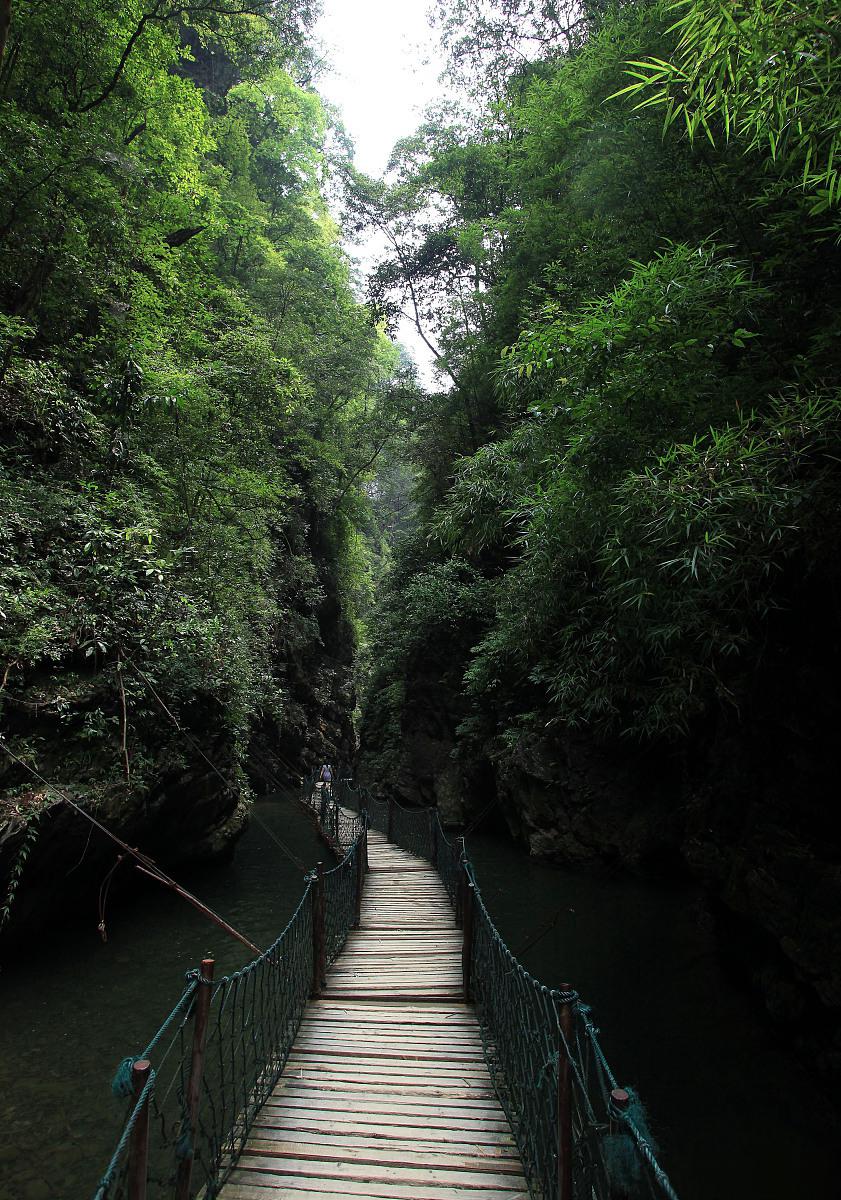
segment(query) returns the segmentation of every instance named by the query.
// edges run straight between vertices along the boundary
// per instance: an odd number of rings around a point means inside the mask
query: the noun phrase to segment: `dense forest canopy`
[[[739,720],[763,656],[772,651],[787,620],[820,622],[828,663],[836,653],[839,503],[839,251],[838,122],[841,27],[836,6],[774,0],[587,3],[568,7],[506,0],[439,0],[435,14],[458,91],[395,149],[387,183],[355,179],[356,209],[390,232],[391,248],[372,278],[372,301],[387,316],[409,311],[433,346],[447,387],[414,435],[412,453],[419,476],[417,528],[402,546],[382,600],[362,741],[374,775],[399,774],[403,739],[431,696],[448,713],[449,739],[467,782],[490,760],[499,770],[528,746],[583,728],[592,739],[681,740],[712,719]]]
[[[309,755],[340,752],[354,698],[332,680],[352,659],[356,614],[370,591],[371,553],[383,539],[364,489],[415,400],[414,374],[353,288],[350,266],[323,195],[349,149],[345,135],[314,89],[313,6],[281,0],[200,0],[196,3],[21,3],[6,16],[0,78],[0,700],[9,751],[52,781],[119,814],[126,797],[156,796],[171,772],[209,760],[223,773],[232,800],[248,796],[243,767],[255,729],[264,728],[287,769],[305,766]],[[52,798],[18,763],[3,759],[8,815],[31,821]]]
[[[184,804],[198,766],[222,773],[227,807],[205,817],[230,834],[245,807],[254,758],[296,771],[323,754],[351,756],[352,662],[362,633],[364,768],[380,779],[400,773],[408,731],[429,720],[461,786],[577,729],[595,742],[688,746],[711,723],[740,721],[760,685],[762,664],[806,636],[810,657],[797,686],[813,705],[780,721],[833,723],[830,677],[837,656],[839,365],[839,17],[833,5],[788,0],[555,2],[437,0],[430,17],[448,59],[440,96],[415,132],[398,142],[383,180],[361,175],[337,117],[317,95],[316,5],[263,0],[37,3],[0,4],[0,702],[6,737],[1,781],[13,848],[50,800],[32,769],[118,817],[129,805]],[[421,395],[412,366],[388,338],[401,315],[412,322],[438,365],[440,392]],[[375,233],[387,247],[360,298],[339,235]]]

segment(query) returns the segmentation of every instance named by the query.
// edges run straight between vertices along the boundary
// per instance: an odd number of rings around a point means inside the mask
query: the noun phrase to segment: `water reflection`
[[[837,1200],[841,1195],[837,1126],[826,1101],[801,1066],[759,1018],[752,1002],[723,971],[712,932],[699,917],[698,894],[690,888],[555,868],[532,860],[505,839],[474,835],[467,841],[484,898],[501,934],[531,973],[549,985],[571,982],[592,1006],[606,1052],[621,1083],[636,1085],[649,1108],[665,1164],[683,1200],[734,1200],[760,1196],[765,1200]]]
[[[185,973],[209,952],[217,959],[216,976],[241,966],[250,954],[179,898],[151,883],[127,906],[109,908],[107,945],[95,930],[96,918],[29,960],[5,966],[0,979],[0,1200],[82,1200],[92,1195],[119,1133],[124,1106],[111,1097],[110,1079],[119,1060],[142,1049],[182,991]],[[326,855],[308,814],[293,800],[276,798],[259,801],[256,810],[262,824],[253,823],[240,842],[232,862],[191,876],[179,871],[178,878],[259,946],[268,946],[291,916],[304,888],[302,869],[279,848],[276,838],[307,867]]]
[[[505,840],[475,835],[468,841],[483,893],[503,936],[531,972],[552,985],[569,981],[589,1000],[619,1081],[637,1085],[648,1104],[666,1164],[683,1200],[793,1200],[839,1200],[837,1138],[824,1101],[793,1057],[780,1047],[721,967],[712,935],[698,920],[697,896],[691,889],[556,869],[534,862]],[[240,966],[248,954],[179,899],[150,885],[131,906],[109,912],[109,942],[103,946],[92,922],[33,960],[6,968],[0,978],[0,1200],[84,1200],[92,1194],[119,1130],[123,1109],[110,1095],[110,1078],[120,1058],[141,1049],[179,994],[185,973],[208,951],[217,957],[217,975]],[[230,864],[183,881],[259,945],[268,945],[289,918],[303,890],[302,871],[279,849],[271,834],[307,865],[325,856],[308,816],[293,800],[261,800],[256,811],[271,832],[252,824]]]

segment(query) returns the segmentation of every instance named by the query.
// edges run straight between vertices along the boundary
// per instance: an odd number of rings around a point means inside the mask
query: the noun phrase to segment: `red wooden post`
[[[627,1109],[630,1102],[630,1098],[628,1093],[625,1089],[617,1088],[612,1090],[610,1094],[612,1103],[615,1108],[621,1112],[623,1112]],[[610,1118],[610,1132],[615,1133],[619,1131],[619,1122],[612,1117]]]
[[[149,1097],[147,1096],[139,1113],[131,1134],[129,1152],[128,1179],[128,1200],[146,1200],[149,1151]],[[150,1075],[151,1063],[147,1060],[143,1059],[135,1062],[132,1068],[132,1091],[136,1106]]]
[[[387,840],[391,843],[393,840],[394,808],[394,800],[389,796],[387,803]]]
[[[559,1015],[557,1106],[558,1128],[558,1200],[572,1200],[573,1193],[572,1160],[571,1066],[567,1053],[566,1046],[571,1045],[573,1036],[573,1017],[570,1003],[565,1003],[560,1006]],[[561,984],[561,990],[566,992],[573,991],[568,984]]]
[[[313,995],[318,995],[326,980],[326,950],[324,885],[323,878],[324,868],[322,862],[317,862],[315,869],[315,878],[313,882],[312,899],[313,965]]]
[[[176,1185],[176,1200],[189,1200],[194,1154],[204,1061],[215,962],[210,957],[202,960],[200,968],[200,980],[196,995],[193,1016],[193,1038],[191,1064],[185,1099],[187,1121],[188,1151],[179,1163]]]

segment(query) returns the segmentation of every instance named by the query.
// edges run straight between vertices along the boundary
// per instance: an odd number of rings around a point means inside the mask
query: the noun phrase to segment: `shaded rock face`
[[[62,800],[39,805],[41,812],[31,837],[23,817],[31,813],[32,796],[19,796],[20,817],[9,810],[0,815],[0,879],[7,881],[20,870],[8,917],[0,936],[0,942],[5,950],[28,943],[33,938],[66,927],[68,914],[96,923],[99,919],[99,897],[109,872],[116,867],[115,880],[121,886],[138,875],[129,857],[118,866],[120,847]],[[246,824],[247,812],[233,778],[227,784],[197,754],[195,760],[164,774],[152,790],[136,791],[115,790],[100,799],[94,814],[103,825],[131,847],[140,847],[162,867],[169,870],[186,861],[209,861],[229,855]],[[231,748],[208,742],[203,748],[212,762],[230,761]],[[66,793],[86,811],[89,807],[88,796],[71,786]]]
[[[86,719],[104,715],[119,732],[119,706],[113,690],[113,671],[94,669],[76,678],[56,671],[42,682],[52,693],[73,693],[73,720],[68,723],[53,702],[4,709],[5,731],[14,745],[36,745],[39,770],[129,846],[139,848],[165,869],[176,870],[182,862],[209,861],[230,855],[248,820],[249,782],[260,792],[298,786],[300,777],[326,758],[337,765],[350,764],[356,747],[352,718],[356,700],[352,667],[355,644],[331,569],[330,548],[321,541],[315,523],[308,529],[308,546],[322,581],[317,608],[310,595],[302,597],[298,616],[307,633],[291,642],[279,629],[270,669],[283,690],[285,705],[281,720],[255,719],[247,762],[242,765],[216,700],[196,695],[179,712],[179,729],[157,709],[131,715],[131,784],[120,777],[119,733],[92,746],[83,733]],[[46,928],[64,926],[69,912],[97,920],[98,892],[121,851],[114,842],[28,777],[25,771],[0,754],[0,947],[24,943]],[[118,868],[118,879],[133,878],[134,867],[125,862]],[[11,888],[13,894],[8,921],[1,913]],[[36,828],[28,834],[27,823],[38,813]]]
[[[638,872],[683,873],[703,885],[719,930],[722,950],[777,1024],[788,1027],[829,1080],[841,1081],[841,813],[833,752],[841,719],[837,701],[817,674],[779,658],[771,658],[758,674],[743,712],[711,721],[678,744],[637,748],[595,741],[580,734],[523,744],[495,766],[500,801],[511,832],[535,854],[565,863],[615,863]]]
[[[49,750],[40,763],[44,773],[127,844],[141,848],[165,869],[176,869],[180,863],[221,859],[231,854],[248,821],[248,789],[236,759],[234,746],[212,732],[216,723],[208,713],[205,722],[191,727],[188,741],[180,738],[175,748],[167,743],[172,730],[162,732],[161,745],[156,748],[160,771],[151,786],[128,788],[112,781],[105,792],[98,786],[94,807],[84,781],[62,771],[60,753],[64,735],[54,728],[41,731]],[[95,913],[100,886],[121,853],[116,845],[63,802],[51,803],[45,789],[37,789],[0,808],[0,910],[18,864],[21,869],[8,920],[0,930],[0,946],[11,948],[76,911],[87,920]],[[325,757],[336,763],[350,763],[355,746],[352,718],[355,694],[350,662],[334,660],[321,645],[294,675],[287,665],[291,705],[283,727],[264,720],[255,726],[246,770],[255,790],[265,792],[297,786],[299,778]],[[25,775],[0,771],[0,788],[25,781]],[[27,851],[27,820],[37,809],[42,810]],[[118,870],[121,879],[135,871],[125,863]]]
[[[355,753],[356,739],[352,718],[355,705],[355,683],[351,664],[326,655],[298,675],[291,690],[291,705],[282,724],[265,717],[255,726],[249,748],[248,774],[256,790],[264,794],[297,785],[302,777],[315,770],[326,760],[339,772],[347,771]]]
[[[317,769],[324,761],[331,762],[336,772],[348,772],[356,752],[357,741],[353,718],[357,700],[354,670],[356,638],[342,602],[329,541],[315,514],[311,512],[307,538],[308,551],[319,568],[323,596],[315,614],[302,600],[295,614],[302,622],[315,622],[314,635],[293,647],[279,630],[272,667],[276,678],[282,682],[287,701],[281,719],[262,718],[254,724],[248,759],[248,775],[258,791],[265,793],[298,784],[301,777]]]
[[[523,740],[514,752],[496,764],[497,791],[510,830],[534,855],[571,863],[614,861],[633,868],[663,867],[674,857],[680,822],[679,804],[680,764],[658,752],[599,746],[581,735],[553,743]]]
[[[435,731],[418,730],[406,745],[406,752],[394,782],[396,795],[406,801],[424,805],[433,804],[437,806],[444,824],[462,824],[466,816],[464,785],[460,772],[452,757],[453,742],[445,737],[435,735]]]
[[[399,736],[381,727],[381,715],[373,704],[365,714],[355,769],[357,780],[381,796],[391,795],[407,806],[438,806],[444,825],[463,825],[488,799],[487,786],[493,787],[493,777],[487,770],[480,779],[474,771],[467,772],[455,757],[458,738],[455,731],[464,713],[454,705],[452,690],[422,675],[406,684],[407,694],[401,707]],[[385,754],[380,749],[384,744],[388,747]]]
[[[826,622],[811,622],[792,612],[779,616],[763,661],[733,689],[742,699],[740,710],[710,715],[681,740],[645,746],[599,740],[585,730],[543,739],[524,737],[512,751],[486,742],[485,759],[461,774],[456,728],[463,716],[451,691],[427,677],[404,681],[399,757],[385,776],[374,750],[380,730],[364,730],[359,772],[372,784],[412,803],[438,803],[447,822],[468,823],[495,794],[510,833],[535,855],[562,863],[601,866],[606,863],[642,874],[684,876],[702,885],[723,953],[773,1019],[801,1043],[827,1079],[841,1082],[841,821],[835,752],[841,721],[841,691],[835,683],[841,663],[837,646],[825,644]]]

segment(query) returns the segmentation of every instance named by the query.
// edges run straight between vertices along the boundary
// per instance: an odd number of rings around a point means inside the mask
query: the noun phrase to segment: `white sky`
[[[437,78],[442,66],[434,52],[433,37],[426,18],[427,0],[323,0],[323,12],[315,31],[324,44],[332,68],[320,77],[317,90],[340,110],[344,124],[356,147],[355,162],[359,169],[372,176],[382,176],[395,141],[413,132],[420,122],[423,108],[438,96]],[[435,386],[430,354],[409,322],[403,321],[396,335],[417,361],[421,381],[428,387]],[[347,249],[364,266],[379,249],[372,243]]]

